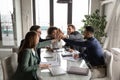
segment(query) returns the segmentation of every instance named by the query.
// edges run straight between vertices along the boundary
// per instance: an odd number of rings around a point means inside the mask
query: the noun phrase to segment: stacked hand
[[[53,38],[52,43],[54,43],[60,41],[62,39],[66,38],[66,37],[63,32],[59,29],[58,29],[54,39]]]
[[[63,32],[59,29],[57,30],[56,39],[58,40],[66,38],[65,37]]]
[[[75,59],[79,58],[79,54],[75,54],[73,55],[74,59]]]

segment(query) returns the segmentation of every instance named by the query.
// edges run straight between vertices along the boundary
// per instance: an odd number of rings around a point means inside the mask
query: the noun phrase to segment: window
[[[62,3],[57,3],[57,0],[54,0],[54,26],[55,26],[63,30],[64,31],[68,30],[67,29],[67,3],[61,4]]]
[[[88,13],[88,0],[73,0],[73,9],[72,22],[74,26],[75,24],[76,29],[80,29],[80,27],[81,27],[85,24],[82,23],[82,19],[84,19],[84,15],[87,15]]]
[[[36,0],[36,23],[42,27],[42,29],[41,27],[42,31],[42,37],[44,32],[44,36],[46,33],[46,28],[47,30],[50,24],[50,1],[52,0]],[[58,27],[58,28],[62,29],[62,30],[65,34],[67,30],[67,23],[68,19],[67,21],[68,17],[67,19],[69,13],[68,12],[68,4],[66,3],[57,3],[57,0],[53,0],[53,17],[54,21],[53,19],[54,26]],[[80,1],[82,0],[71,0],[73,1],[72,6],[72,17],[71,15],[72,19],[72,24],[75,25],[77,30],[85,24],[82,23],[82,19],[84,19],[84,15],[88,14],[88,0]],[[43,27],[44,29],[43,31],[43,28],[42,30]]]
[[[47,34],[47,30],[49,26],[49,13],[50,13],[49,9],[50,11],[49,6],[49,1],[51,0],[36,0],[36,24],[41,26],[42,35],[40,36],[43,38],[45,38]]]
[[[2,44],[0,44],[0,45],[5,46],[14,46],[14,42],[13,27],[13,0],[0,0],[0,24],[1,22],[0,26],[1,30],[0,32],[1,36],[0,36],[2,40]]]

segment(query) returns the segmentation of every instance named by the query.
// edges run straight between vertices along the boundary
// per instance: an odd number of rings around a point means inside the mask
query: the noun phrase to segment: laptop
[[[66,71],[59,66],[55,66],[57,67],[50,67],[49,70],[52,76],[56,76],[66,74]]]

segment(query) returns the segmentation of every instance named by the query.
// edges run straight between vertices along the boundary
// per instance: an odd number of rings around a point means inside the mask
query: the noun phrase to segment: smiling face
[[[57,27],[50,27],[48,30],[48,36],[51,38],[56,38],[57,30],[58,30]]]
[[[84,39],[89,39],[87,38],[93,37],[93,33],[89,31],[85,30],[84,31],[83,36],[84,34]]]
[[[55,30],[57,29],[53,30],[52,34],[51,34],[53,38],[56,38],[57,34],[56,36],[57,32],[57,30]]]
[[[75,30],[72,26],[68,26],[67,31],[68,34],[70,34],[74,32]]]

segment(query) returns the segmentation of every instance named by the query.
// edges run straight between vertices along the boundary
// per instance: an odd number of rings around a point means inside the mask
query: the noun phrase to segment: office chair
[[[2,59],[1,62],[3,73],[3,80],[10,80],[15,72],[17,68],[17,55],[18,54],[14,53],[9,56]]]
[[[104,55],[106,66],[107,70],[106,68],[107,72],[106,71],[107,75],[106,76],[102,78],[98,78],[92,79],[90,80],[112,80],[112,70],[113,58],[113,54],[107,50],[104,50]]]

